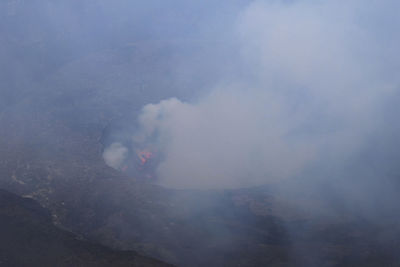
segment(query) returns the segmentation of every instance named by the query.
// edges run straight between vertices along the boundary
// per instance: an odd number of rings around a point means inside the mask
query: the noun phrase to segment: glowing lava
[[[140,162],[140,163],[142,166],[146,164],[147,161],[153,157],[153,153],[149,151],[144,149],[145,150],[137,150],[136,153],[139,158]]]

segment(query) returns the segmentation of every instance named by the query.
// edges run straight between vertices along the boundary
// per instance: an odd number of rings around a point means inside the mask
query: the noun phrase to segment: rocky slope
[[[0,266],[150,266],[170,266],[159,261],[139,255],[137,253],[129,251],[116,251],[103,246],[86,241],[79,237],[69,232],[60,229],[54,226],[51,219],[51,214],[32,199],[23,198],[0,189]]]
[[[192,191],[166,189],[116,171],[105,165],[101,156],[103,145],[109,141],[115,128],[132,122],[143,105],[176,95],[186,100],[196,93],[192,88],[201,88],[214,83],[217,71],[210,66],[196,66],[203,69],[197,72],[188,68],[197,58],[190,58],[189,62],[181,62],[186,55],[215,43],[164,39],[160,41],[146,39],[138,33],[127,36],[123,32],[123,19],[103,36],[86,36],[94,30],[109,27],[107,21],[98,25],[86,21],[85,27],[68,28],[69,21],[60,19],[59,24],[48,23],[54,15],[51,5],[45,11],[34,7],[51,1],[32,1],[6,1],[1,5],[0,44],[1,67],[0,81],[0,187],[19,195],[34,199],[49,211],[51,216],[31,200],[1,192],[2,238],[19,241],[8,247],[6,242],[1,253],[3,265],[23,264],[30,260],[41,266],[59,264],[70,266],[97,264],[138,263],[160,264],[130,252],[117,252],[85,241],[77,240],[76,236],[117,249],[131,250],[182,266],[394,266],[398,263],[400,232],[396,224],[377,225],[323,202],[318,196],[309,197],[301,196],[294,201],[289,201],[269,187],[223,191]],[[32,236],[32,245],[24,246],[26,234]],[[310,207],[321,212],[317,214],[307,211]],[[24,250],[27,258],[16,257]],[[52,225],[51,221],[68,232],[62,231]],[[19,232],[21,224],[27,232]],[[76,4],[83,1],[70,1]]]

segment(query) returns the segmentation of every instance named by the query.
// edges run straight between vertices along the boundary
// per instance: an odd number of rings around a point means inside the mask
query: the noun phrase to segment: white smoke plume
[[[310,146],[306,146],[302,143],[285,137],[291,129],[289,125],[282,124],[277,117],[278,110],[274,110],[273,105],[263,106],[265,102],[252,99],[230,90],[223,92],[215,92],[210,96],[196,104],[184,103],[176,99],[165,100],[156,105],[148,105],[144,107],[143,112],[139,119],[142,130],[135,136],[136,140],[156,135],[165,159],[159,166],[157,171],[160,183],[167,186],[182,188],[192,187],[197,188],[204,188],[239,187],[253,185],[292,175],[314,156],[314,149]]]
[[[231,62],[239,62],[246,73],[242,75],[231,74],[229,79],[222,76],[220,84],[196,102],[187,103],[174,98],[145,106],[139,118],[139,130],[133,136],[135,143],[150,143],[159,147],[164,157],[157,169],[159,184],[176,188],[234,188],[264,184],[295,176],[307,167],[325,161],[345,161],[362,148],[368,136],[374,135],[384,102],[397,90],[398,82],[388,58],[398,58],[394,44],[399,42],[397,37],[383,37],[374,25],[381,22],[380,5],[377,1],[323,1],[295,1],[289,4],[278,1],[254,1],[238,17],[233,30],[235,39],[240,49],[236,51],[237,58]]]
[[[120,169],[125,160],[129,150],[120,143],[114,143],[107,147],[103,153],[103,157],[107,165],[115,169]]]

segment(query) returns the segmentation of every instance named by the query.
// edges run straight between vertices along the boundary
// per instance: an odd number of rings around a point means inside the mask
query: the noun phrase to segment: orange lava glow
[[[153,155],[150,151],[146,150],[137,150],[137,154],[139,158],[141,165],[147,164],[146,163],[147,161],[153,157]]]

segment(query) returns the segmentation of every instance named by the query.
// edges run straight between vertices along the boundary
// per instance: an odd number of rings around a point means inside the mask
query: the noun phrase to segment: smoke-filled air
[[[320,169],[330,170],[329,166],[342,166],[354,163],[354,168],[361,168],[355,163],[366,148],[392,126],[383,124],[382,119],[395,115],[386,113],[385,106],[398,95],[399,88],[398,69],[399,56],[397,52],[398,36],[391,34],[399,23],[394,11],[398,5],[395,1],[290,1],[254,1],[237,13],[228,31],[217,37],[219,42],[235,43],[226,47],[230,57],[215,63],[221,69],[228,69],[208,88],[187,88],[192,91],[202,90],[198,97],[187,100],[172,98],[145,105],[137,116],[131,118],[134,130],[130,131],[133,146],[150,146],[156,149],[160,159],[156,167],[157,183],[167,187],[204,189],[249,187],[298,178],[311,170]],[[104,157],[108,165],[119,169],[128,149],[115,142],[105,150]],[[205,61],[216,55],[209,52],[201,59]],[[322,172],[315,180],[332,174]]]
[[[49,0],[0,0],[0,266],[97,266],[137,266],[240,267],[277,266],[309,267],[400,266],[400,0]]]

